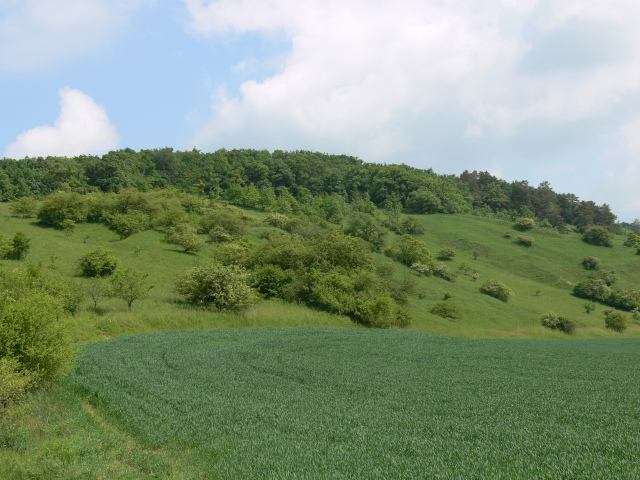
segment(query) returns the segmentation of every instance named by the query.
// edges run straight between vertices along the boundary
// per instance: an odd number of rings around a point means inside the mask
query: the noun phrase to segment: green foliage
[[[595,311],[596,307],[596,305],[594,302],[590,301],[583,303],[583,308],[584,308],[586,313],[589,314],[594,311]]]
[[[114,272],[120,263],[118,259],[114,256],[112,251],[103,249],[103,247],[98,247],[97,249],[85,252],[78,260],[77,269],[78,274],[85,277],[102,277],[110,275]]]
[[[562,316],[557,315],[555,312],[548,312],[541,315],[541,324],[546,327],[552,329],[559,330],[565,333],[570,334],[574,334],[576,327],[576,323],[572,320]]]
[[[384,239],[387,231],[373,215],[360,212],[353,212],[347,219],[344,231],[347,235],[352,235],[360,238],[372,244],[375,250],[380,250],[384,244]]]
[[[147,279],[149,275],[131,267],[126,268],[117,270],[109,279],[111,285],[110,294],[114,297],[122,299],[127,303],[130,312],[134,301],[147,298],[150,290],[154,285],[147,285]]]
[[[38,210],[38,202],[32,197],[21,197],[11,203],[10,209],[13,215],[20,218],[30,218],[35,217]]]
[[[479,290],[482,293],[490,296],[500,300],[507,303],[510,297],[514,296],[514,292],[508,287],[503,283],[496,279],[488,279],[480,285]]]
[[[511,231],[505,231],[504,233],[504,237],[507,238],[511,238],[512,236],[512,235]]]
[[[627,317],[624,313],[617,311],[611,311],[606,314],[605,319],[605,324],[606,328],[613,330],[620,333],[627,329],[628,323]]]
[[[10,359],[9,363],[4,364],[4,368],[13,370],[14,388],[20,389],[20,384],[25,388],[42,383],[53,382],[68,372],[75,357],[67,336],[67,324],[62,320],[63,310],[61,302],[35,283],[13,286],[21,291],[5,291],[0,299],[0,359]],[[27,280],[25,273],[18,273],[14,278]]]
[[[457,252],[455,248],[451,247],[443,247],[443,248],[439,250],[437,254],[437,258],[441,260],[448,260],[452,259],[456,256]]]
[[[108,285],[99,277],[93,277],[86,286],[86,290],[87,294],[91,299],[94,303],[94,309],[98,309],[98,302],[103,299],[110,295],[110,291]]]
[[[605,280],[598,278],[590,278],[574,284],[573,294],[578,297],[587,299],[591,299],[603,302],[607,302],[611,295],[611,289]]]
[[[405,205],[409,212],[419,214],[431,214],[436,213],[442,210],[442,204],[438,195],[427,189],[420,189],[414,191],[409,195]]]
[[[443,301],[437,303],[430,308],[429,312],[444,318],[457,319],[463,318],[463,313],[461,305],[457,303],[449,301]]]
[[[415,217],[411,216],[406,216],[398,223],[393,225],[393,230],[400,234],[420,235],[426,232],[424,227]]]
[[[58,228],[62,228],[64,220],[70,220],[79,223],[86,221],[87,217],[87,205],[84,197],[75,192],[63,192],[48,196],[42,203],[38,211],[37,217],[42,225]]]
[[[247,226],[251,223],[251,219],[241,210],[236,207],[215,206],[204,213],[202,217],[199,225],[202,232],[208,233],[216,227],[220,227],[229,234],[235,237],[243,236],[247,234]]]
[[[165,242],[177,245],[183,248],[185,252],[193,252],[201,250],[206,243],[198,236],[196,227],[190,224],[180,224],[173,227],[169,227],[165,238]]]
[[[456,276],[455,273],[450,270],[449,266],[443,263],[437,263],[434,267],[432,271],[433,275],[437,276],[451,282],[455,281]]]
[[[405,235],[400,236],[393,248],[387,250],[386,253],[397,260],[406,265],[410,266],[416,263],[420,263],[428,265],[433,263],[432,257],[430,252],[427,248],[425,242],[417,239],[410,235],[405,234]]]
[[[637,234],[633,232],[629,232],[627,235],[627,238],[623,245],[628,247],[639,248],[640,248],[640,235]]]
[[[20,232],[16,232],[11,241],[10,248],[5,254],[7,258],[10,258],[14,260],[24,260],[31,247],[31,239],[27,237],[24,233]],[[6,249],[2,244],[2,239],[0,239],[0,252]]]
[[[532,237],[526,236],[517,236],[516,239],[517,243],[524,246],[528,247],[532,246],[535,241]]]
[[[515,223],[514,228],[523,231],[531,230],[535,225],[535,223],[534,219],[530,218],[518,218]]]
[[[151,223],[148,215],[144,213],[135,212],[126,214],[118,213],[105,216],[104,220],[109,228],[119,235],[120,239],[125,239],[137,233],[145,231],[151,227]]]
[[[0,420],[6,408],[20,400],[34,384],[36,376],[35,372],[21,369],[20,363],[18,359],[9,356],[0,358]]]
[[[257,298],[253,290],[249,285],[250,277],[246,270],[236,265],[227,266],[210,262],[204,266],[197,266],[181,275],[175,282],[175,291],[189,302],[198,305],[206,306],[220,311],[241,310],[255,303]]]
[[[253,282],[252,286],[257,289],[259,293],[263,295],[267,298],[273,298],[288,299],[291,295],[290,288],[295,278],[295,273],[290,270],[282,270],[281,266],[270,264],[256,266],[252,273]]]
[[[593,256],[589,256],[584,258],[581,263],[586,270],[594,270],[598,268],[602,261],[598,258]]]
[[[590,226],[582,235],[582,240],[587,243],[592,245],[608,247],[613,247],[613,236],[605,227],[599,226]]]

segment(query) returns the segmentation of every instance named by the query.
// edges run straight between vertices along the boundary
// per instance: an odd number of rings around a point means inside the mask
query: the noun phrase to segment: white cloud
[[[64,156],[68,157],[85,154],[102,154],[117,147],[119,139],[116,129],[109,121],[105,109],[94,102],[92,98],[80,91],[66,87],[59,90],[61,111],[59,116],[56,120],[54,126],[42,126],[31,129],[19,135],[16,140],[7,147],[4,153],[5,158],[19,159],[24,157],[51,156]]]
[[[380,0],[184,0],[191,17],[190,29],[198,35],[215,36],[252,32],[286,37],[292,45],[279,70],[267,79],[245,81],[236,97],[220,93],[214,97],[212,119],[198,131],[192,142],[201,148],[242,147],[304,149],[351,153],[369,161],[403,162],[453,173],[469,168],[521,173],[523,178],[535,168],[547,172],[551,184],[566,183],[561,176],[572,168],[559,164],[575,162],[590,148],[591,159],[622,138],[609,135],[631,122],[633,98],[640,98],[640,4],[635,0],[610,2],[575,0],[482,0],[463,2],[456,0],[398,0],[392,3]]]
[[[26,0],[22,1],[8,0],[0,0],[0,73],[24,73],[45,70],[79,56],[83,56],[108,45],[114,31],[126,23],[127,13],[142,4],[144,0],[125,1],[121,0]]]

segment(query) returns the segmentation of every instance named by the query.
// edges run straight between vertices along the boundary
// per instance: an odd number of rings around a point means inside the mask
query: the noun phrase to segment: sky
[[[0,0],[0,155],[9,158],[102,154],[119,148],[147,149],[171,147],[177,150],[257,149],[306,150],[357,156],[366,162],[401,163],[443,174],[459,174],[466,170],[487,171],[508,181],[525,180],[535,186],[546,179],[557,193],[574,193],[582,199],[609,204],[621,222],[640,218],[640,28],[640,2],[634,0],[260,0]]]

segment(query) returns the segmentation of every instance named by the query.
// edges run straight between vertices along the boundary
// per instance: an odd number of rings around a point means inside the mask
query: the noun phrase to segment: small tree
[[[450,301],[445,300],[437,303],[430,308],[429,312],[444,318],[459,319],[463,317],[463,313],[461,305],[457,303]]]
[[[615,331],[621,333],[627,328],[628,322],[627,317],[624,313],[617,311],[609,311],[605,317],[605,327]]]
[[[518,218],[515,223],[515,228],[519,230],[524,231],[530,230],[534,227],[535,223],[535,221],[531,218]]]
[[[541,324],[548,328],[562,331],[568,334],[572,334],[575,330],[576,324],[574,321],[562,316],[557,315],[555,312],[549,312],[541,315]]]
[[[583,304],[583,308],[584,307],[586,313],[589,314],[594,311],[595,311],[596,307],[596,305],[595,303],[591,301],[588,301]]]
[[[535,240],[531,237],[522,235],[524,236],[517,236],[516,239],[517,243],[524,246],[529,247],[533,244]]]
[[[168,243],[178,245],[183,248],[185,252],[200,251],[205,244],[205,242],[198,236],[196,227],[190,224],[180,224],[173,227],[169,228],[165,240]]]
[[[86,291],[89,296],[94,302],[94,309],[97,309],[98,303],[101,299],[103,299],[109,295],[109,289],[102,279],[98,277],[93,277],[90,281],[86,288]]]
[[[175,291],[191,303],[208,306],[221,311],[228,310],[238,310],[248,307],[258,299],[249,284],[250,278],[248,272],[240,266],[234,265],[227,266],[210,262],[205,266],[197,266],[181,275],[175,283]]]
[[[11,250],[8,252],[7,256],[12,259],[21,260],[25,258],[30,248],[30,240],[25,234],[21,232],[17,232],[14,236],[11,242]]]
[[[437,254],[437,258],[441,260],[449,260],[455,257],[457,252],[455,248],[451,247],[445,247],[441,249],[440,249]]]
[[[148,274],[145,274],[131,267],[116,271],[110,278],[111,288],[110,293],[113,297],[120,298],[126,301],[130,311],[132,304],[135,300],[146,299],[149,295],[149,292],[153,285],[147,285]]]
[[[85,252],[79,260],[77,269],[79,275],[87,277],[103,277],[111,274],[115,271],[119,264],[119,260],[108,250],[104,250],[101,246],[96,249],[91,251]]]
[[[605,227],[599,226],[592,226],[585,231],[582,236],[582,240],[587,243],[598,246],[613,247],[613,236]]]
[[[38,209],[38,202],[31,197],[22,197],[12,202],[10,207],[12,214],[20,218],[31,218],[35,216]]]
[[[484,294],[491,296],[500,300],[504,302],[508,302],[509,298],[514,295],[513,291],[503,283],[496,279],[488,279],[479,287],[479,291]]]
[[[597,269],[601,262],[599,258],[592,256],[583,259],[581,263],[586,270],[593,270]]]

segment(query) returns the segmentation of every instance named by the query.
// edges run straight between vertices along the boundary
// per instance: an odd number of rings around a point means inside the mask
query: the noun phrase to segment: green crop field
[[[640,389],[640,341],[634,339],[608,340],[499,340],[465,339],[412,332],[322,328],[267,328],[167,332],[126,337],[84,346],[77,368],[68,382],[119,431],[134,438],[142,449],[179,459],[178,464],[188,465],[193,477],[218,478],[636,478],[640,471]],[[168,465],[158,469],[158,475],[168,475]]]

